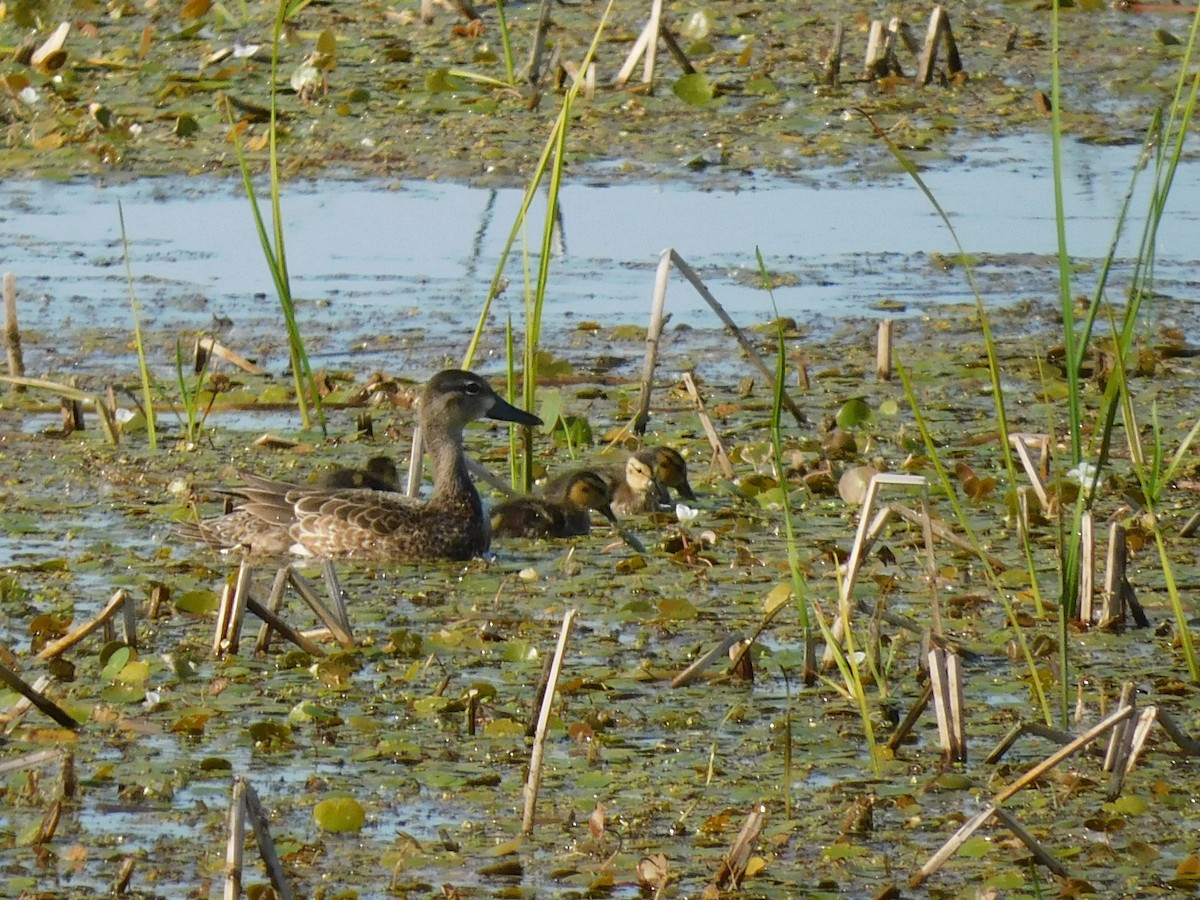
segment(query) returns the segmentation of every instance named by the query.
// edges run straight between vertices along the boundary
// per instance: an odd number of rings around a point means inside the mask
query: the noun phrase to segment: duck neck
[[[461,431],[457,432],[423,426],[424,440],[433,465],[434,487],[430,503],[446,506],[467,505],[475,514],[481,514],[482,508],[479,496],[470,478],[463,453]]]

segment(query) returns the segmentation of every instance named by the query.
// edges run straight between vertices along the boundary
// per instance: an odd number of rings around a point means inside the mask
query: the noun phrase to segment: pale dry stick
[[[1037,841],[1012,815],[1002,808],[990,804],[969,820],[915,873],[910,877],[909,884],[910,888],[917,888],[963,846],[970,837],[992,817],[996,818],[1013,832],[1027,847],[1035,858],[1057,875],[1063,878],[1069,877],[1069,872],[1047,851]]]
[[[1126,531],[1118,522],[1113,522],[1110,526],[1107,558],[1106,563],[1103,602],[1100,619],[1102,627],[1110,626],[1115,623],[1123,622],[1125,618],[1124,600],[1125,594],[1123,588],[1126,578],[1125,574],[1126,564]]]
[[[110,888],[110,894],[114,896],[124,896],[134,873],[136,866],[136,857],[132,856],[128,856],[123,859],[116,875]]]
[[[653,85],[657,55],[657,48],[658,38],[661,30],[662,14],[662,0],[652,0],[650,17],[646,27],[652,37],[647,44],[644,59],[642,78],[642,83],[646,85]]]
[[[1002,807],[995,807],[995,817],[1010,829],[1026,846],[1037,860],[1060,878],[1069,878],[1069,871],[1035,839],[1012,814]]]
[[[322,577],[331,602],[331,610],[348,636],[352,630],[343,592],[334,565],[330,559],[326,558],[322,560]]]
[[[962,65],[955,39],[954,39],[948,15],[943,7],[938,6],[933,11],[921,56],[915,81],[918,86],[927,86],[932,79],[933,69],[936,62],[936,51],[939,38],[945,43],[947,60],[946,66],[948,73],[952,75],[962,70]]]
[[[240,638],[250,587],[250,582],[253,570],[247,558],[243,557],[239,569],[233,593],[232,602],[227,629],[227,644],[225,649],[232,654],[237,654],[240,642]]]
[[[1042,434],[1014,433],[1009,436],[1010,443],[1016,451],[1024,469],[1031,482],[1043,511],[1049,508],[1050,502],[1043,478],[1038,467],[1033,461],[1029,451],[1030,446],[1041,448],[1042,454],[1042,460],[1046,460],[1046,450],[1048,443],[1048,436]]]
[[[545,742],[553,700],[570,636],[578,610],[571,609],[565,614],[542,703],[530,758],[529,773],[524,789],[524,807],[522,823],[522,833],[527,836],[532,835],[538,793],[540,788]]]
[[[961,731],[961,723],[954,721],[954,708],[950,698],[954,687],[951,683],[951,675],[948,669],[947,654],[939,648],[933,648],[928,655],[929,675],[942,755],[943,762],[963,762],[958,736]]]
[[[933,874],[961,848],[996,812],[996,806],[989,804],[961,825],[959,829],[911,876],[908,883],[910,888],[914,889],[918,887]]]
[[[310,582],[297,572],[294,567],[289,565],[288,570],[290,582],[300,595],[322,622],[333,636],[336,641],[344,647],[351,649],[354,645],[354,640],[350,631],[344,627],[335,613],[327,609]]]
[[[1133,722],[1127,720],[1119,726],[1114,728],[1110,734],[1102,769],[1106,771],[1114,771],[1122,767],[1128,746],[1128,741],[1134,726]],[[1118,710],[1127,706],[1135,706],[1136,695],[1134,682],[1128,681],[1122,685],[1117,706]]]
[[[487,469],[484,465],[468,455],[465,459],[468,471],[476,478],[485,482],[492,488],[509,497],[520,495],[513,487]]]
[[[228,835],[225,873],[224,900],[237,900],[241,897],[245,832],[244,826],[246,783],[242,777],[236,775],[233,780],[233,786],[228,819]]]
[[[218,604],[212,652],[215,657],[219,657],[222,653],[226,640],[230,623],[235,591],[234,584],[227,579],[223,586],[220,600]]]
[[[711,446],[715,458],[725,478],[731,480],[736,476],[727,451],[708,413],[703,399],[691,373],[685,372],[682,377],[685,387],[696,406],[696,411]]]
[[[671,681],[670,686],[676,688],[690,685],[699,679],[700,675],[718,660],[726,655],[730,648],[743,639],[743,635],[736,633],[729,633],[709,651],[697,659]]]
[[[103,626],[105,622],[119,611],[128,598],[128,592],[123,588],[116,591],[105,606],[92,619],[76,628],[67,634],[45,646],[34,658],[41,661],[52,659],[84,639]]]
[[[1091,510],[1084,510],[1081,517],[1080,530],[1080,553],[1077,616],[1080,623],[1086,626],[1092,624],[1095,565],[1095,543],[1094,522]]]
[[[671,250],[662,251],[656,271],[652,300],[651,317],[647,332],[645,355],[641,380],[639,406],[633,422],[634,431],[640,435],[644,434],[648,423],[654,372],[656,368],[659,346],[665,322],[664,310],[671,263]]]
[[[850,617],[850,601],[862,561],[875,537],[879,534],[891,513],[891,507],[884,507],[871,519],[882,485],[921,488],[924,510],[922,522],[928,559],[929,576],[933,587],[932,611],[934,622],[934,633],[940,636],[942,632],[940,605],[936,588],[936,564],[933,552],[931,518],[928,509],[928,483],[924,476],[907,475],[894,473],[875,473],[869,482],[863,500],[859,524],[839,591],[839,611],[830,629],[835,640],[841,642]],[[823,664],[827,669],[834,664],[834,650],[827,645],[823,658]]]
[[[266,867],[269,878],[280,900],[291,900],[293,894],[280,860],[270,831],[268,817],[255,790],[249,782],[242,778],[245,791],[244,802],[246,812],[250,819],[259,853]]]
[[[766,377],[766,382],[774,393],[775,385],[774,374],[757,353],[752,344],[689,264],[671,248],[670,253],[671,262],[705,301],[732,334],[752,363]],[[783,403],[801,427],[807,423],[805,416],[785,392],[781,392]]]
[[[25,373],[21,343],[21,338],[16,303],[17,297],[15,275],[11,272],[6,272],[3,277],[3,287],[5,311],[5,332],[8,367],[10,375],[22,379]],[[23,393],[26,389],[24,385],[14,384],[12,393]]]
[[[289,566],[283,566],[278,568],[264,609],[269,613],[278,617],[279,612],[283,605],[284,593],[287,587]],[[263,653],[269,648],[271,631],[274,626],[266,617],[256,612],[262,622],[255,645],[255,653]]]
[[[194,351],[194,357],[198,364],[196,368],[200,372],[205,362],[203,354],[210,354],[220,358],[251,375],[260,376],[268,375],[267,370],[243,357],[218,342],[210,336],[203,336],[196,339]]]
[[[11,759],[0,761],[0,775],[7,775],[13,772],[46,767],[55,764],[63,764],[64,756],[70,753],[63,748],[59,747],[51,749],[33,752]]]
[[[886,74],[886,62],[882,57],[884,49],[884,26],[881,20],[872,20],[869,28],[867,48],[864,59],[864,77],[868,79],[874,79]]]
[[[1132,715],[1134,711],[1131,706],[1115,711],[1069,743],[1035,766],[994,797],[992,802],[998,804],[1002,803],[1055,767],[1062,761],[1075,753],[1117,724]]]
[[[893,320],[885,319],[879,322],[877,348],[876,373],[879,380],[886,381],[891,380],[892,368],[893,342]]]
[[[419,422],[414,425],[409,466],[404,490],[407,497],[414,498],[418,495],[421,483],[424,463],[423,434]]]
[[[63,385],[49,380],[10,376],[0,376],[0,383],[46,390],[74,403],[91,403],[100,417],[102,427],[109,442],[115,445],[119,444],[119,434],[112,411],[99,394],[90,394],[70,385]]]
[[[650,29],[650,23],[647,22],[632,46],[626,59],[613,82],[615,86],[620,87],[627,83],[638,63],[644,55],[653,39],[653,35]]]
[[[977,554],[977,548],[973,547],[968,541],[956,534],[950,526],[940,520],[930,518],[902,504],[893,502],[888,506],[894,513],[909,522],[923,527],[928,523],[931,533],[939,539],[969,553]],[[985,552],[982,557],[995,571],[1003,571],[1006,567],[1005,563],[999,558]]]
[[[272,629],[313,657],[322,657],[326,655],[318,645],[304,634],[293,628],[279,616],[252,598],[248,598],[246,602],[246,609],[261,620],[268,636]],[[262,652],[266,645],[262,640],[262,633],[260,629],[260,640],[256,643],[255,652]]]

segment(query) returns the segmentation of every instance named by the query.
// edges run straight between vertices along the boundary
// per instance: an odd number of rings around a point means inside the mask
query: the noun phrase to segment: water
[[[774,294],[782,313],[819,325],[869,313],[880,299],[893,298],[914,314],[972,299],[961,271],[931,265],[931,254],[952,255],[956,248],[940,218],[910,179],[896,171],[820,171],[805,182],[747,178],[745,190],[704,190],[693,184],[568,184],[562,192],[562,237],[551,271],[544,327],[549,334],[589,319],[607,324],[646,321],[656,259],[670,246],[699,270],[721,303],[743,324],[770,318],[769,300],[759,285],[754,249],[759,248],[778,284]],[[130,182],[10,182],[0,185],[0,240],[10,251],[0,264],[18,275],[31,370],[61,368],[65,349],[45,339],[77,326],[132,331],[117,205],[124,209],[135,289],[143,305],[143,327],[169,333],[210,329],[231,322],[225,336],[244,347],[280,331],[278,308],[246,200],[234,182],[193,178]],[[429,341],[448,356],[461,355],[521,201],[521,191],[424,182],[323,182],[287,185],[283,201],[289,266],[304,333],[317,335],[315,352],[325,365],[341,365],[363,350],[394,356],[398,347],[412,354]],[[1028,297],[1053,298],[1058,287],[1048,143],[1022,138],[978,144],[956,157],[929,161],[923,177],[953,221],[966,251],[981,255],[978,275],[987,303],[1002,304]],[[1070,251],[1077,260],[1096,263],[1106,252],[1139,149],[1075,145],[1068,147],[1064,171]],[[1168,295],[1188,297],[1196,290],[1192,243],[1200,208],[1200,165],[1182,165],[1159,241],[1157,288]],[[673,321],[709,328],[717,321],[693,290],[676,277],[667,295]],[[493,307],[497,331],[509,314],[520,324],[525,299],[518,246],[505,274],[513,281]],[[1135,232],[1118,245],[1121,260],[1135,254]],[[528,225],[530,245],[541,242],[538,215]],[[1125,264],[1113,276],[1114,299],[1128,272]],[[1089,294],[1093,281],[1084,274],[1076,290]],[[86,367],[89,361],[76,353],[69,364]],[[1145,208],[1144,186],[1133,209]]]

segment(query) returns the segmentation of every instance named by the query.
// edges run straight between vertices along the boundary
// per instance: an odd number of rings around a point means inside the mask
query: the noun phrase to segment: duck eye
[[[464,392],[470,395],[477,395],[480,391],[480,387],[477,383],[469,382],[465,385]]]

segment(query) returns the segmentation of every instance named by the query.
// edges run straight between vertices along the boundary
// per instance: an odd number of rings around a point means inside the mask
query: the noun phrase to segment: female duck
[[[611,491],[608,482],[594,471],[580,470],[570,476],[560,498],[524,496],[506,502],[493,509],[492,526],[494,534],[522,537],[565,537],[589,534],[591,527],[591,510],[598,510],[616,526],[618,521],[611,507]]]
[[[479,375],[461,370],[444,370],[433,377],[423,389],[419,417],[426,447],[434,465],[434,488],[429,500],[419,500],[391,491],[362,488],[310,488],[243,474],[245,485],[228,491],[241,500],[237,511],[186,530],[213,545],[225,548],[241,546],[256,554],[274,554],[285,540],[293,554],[390,562],[469,558],[488,550],[491,532],[478,494],[469,477],[462,445],[465,424],[483,417],[529,425],[540,425],[540,419],[505,402]]]

